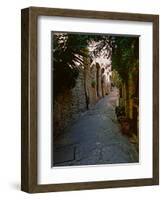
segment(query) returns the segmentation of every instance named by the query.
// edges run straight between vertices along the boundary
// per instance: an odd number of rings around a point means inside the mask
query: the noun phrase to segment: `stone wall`
[[[106,95],[109,94],[109,88],[106,70],[99,65],[98,63],[92,64],[90,64],[88,60],[85,63],[84,67],[80,70],[78,78],[77,78],[75,87],[72,89],[67,90],[58,96],[57,97],[54,103],[53,112],[54,113],[53,122],[54,137],[58,135],[63,134],[66,128],[70,127],[79,117],[81,113],[94,106],[97,102],[100,99]]]
[[[70,90],[67,90],[63,93],[58,96],[54,103],[53,111],[54,115],[53,120],[53,125],[54,137],[58,135],[63,133],[66,128],[71,124],[79,117],[82,112],[86,110],[86,99],[84,85],[84,71],[81,71],[76,81],[76,84],[74,88]]]

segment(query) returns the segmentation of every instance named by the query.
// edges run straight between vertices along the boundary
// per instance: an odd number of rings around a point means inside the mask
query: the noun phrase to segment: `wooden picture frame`
[[[21,190],[30,193],[44,192],[65,191],[72,190],[95,189],[122,187],[138,186],[159,185],[159,15],[143,14],[139,14],[108,12],[79,10],[75,10],[52,8],[29,7],[29,8],[22,9],[21,14],[21,83],[21,161]],[[37,20],[39,16],[57,16],[92,19],[100,19],[119,20],[145,22],[152,22],[153,26],[153,150],[153,178],[147,178],[135,179],[106,181],[86,182],[67,183],[57,184],[37,184],[38,171],[37,168],[38,167],[37,158],[37,138],[38,140],[37,126],[37,77]]]

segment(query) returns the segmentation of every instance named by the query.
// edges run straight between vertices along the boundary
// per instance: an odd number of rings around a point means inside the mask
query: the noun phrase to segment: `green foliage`
[[[114,69],[113,68],[111,79],[115,86],[119,88],[121,87],[122,81],[122,80],[118,72]]]
[[[112,41],[113,39],[115,45],[113,49],[112,56],[112,68],[116,70],[119,74],[123,81],[125,82],[128,80],[129,74],[133,67],[138,67],[139,51],[139,38],[137,37],[112,37]]]
[[[81,36],[77,34],[76,35],[72,34],[57,34],[57,33],[53,35],[53,85],[54,91],[53,89],[54,99],[60,92],[61,94],[64,90],[73,88],[75,86],[76,80],[78,76],[80,68],[83,62],[83,57],[87,57],[87,48],[86,50],[87,44],[87,39],[85,36]]]
[[[88,54],[90,57],[96,56],[100,53],[103,48],[109,48],[110,45],[111,47],[111,41],[109,36],[103,35],[80,34],[55,33],[53,35],[53,86],[53,90],[54,98],[56,98],[58,94],[63,92],[64,90],[73,88],[75,85],[79,72],[84,61],[84,58],[88,58]],[[92,52],[89,52],[88,48],[87,48],[91,41],[96,41],[96,42],[100,41]]]
[[[138,68],[139,46],[139,37],[124,37],[104,35],[79,34],[69,33],[71,34],[63,33],[54,33],[53,36],[53,78],[54,98],[60,93],[67,89],[70,89],[74,87],[80,70],[83,65],[84,60],[85,60],[89,57],[91,58],[99,56],[103,49],[108,50],[106,54],[106,58],[112,57],[112,68],[118,72],[119,76],[116,73],[117,83],[118,85],[122,80],[127,82],[130,72],[133,67]],[[91,52],[88,48],[92,41],[93,41],[97,42],[95,47]]]
[[[94,89],[96,86],[96,81],[94,80],[92,80],[91,85]]]

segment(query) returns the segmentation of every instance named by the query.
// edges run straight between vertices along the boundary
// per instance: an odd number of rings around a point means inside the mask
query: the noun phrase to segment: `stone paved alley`
[[[134,145],[130,143],[128,138],[121,134],[119,126],[116,118],[115,111],[115,107],[118,96],[118,91],[115,87],[111,93],[100,100],[94,107],[82,114],[80,118],[65,132],[65,134],[58,137],[54,143],[54,151],[53,155],[54,159],[54,166],[86,165],[106,164],[119,163],[127,163],[138,162],[138,154]]]

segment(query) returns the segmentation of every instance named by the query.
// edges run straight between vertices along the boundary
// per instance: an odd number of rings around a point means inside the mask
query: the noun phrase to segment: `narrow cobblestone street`
[[[82,114],[80,118],[67,130],[66,130],[65,134],[58,137],[54,143],[54,151],[53,155],[54,159],[54,166],[86,165],[106,164],[119,163],[127,163],[138,162],[138,154],[135,147],[130,143],[128,138],[121,134],[119,126],[116,118],[115,111],[115,107],[118,96],[118,91],[115,87],[111,93],[100,100],[98,102],[94,107]]]

